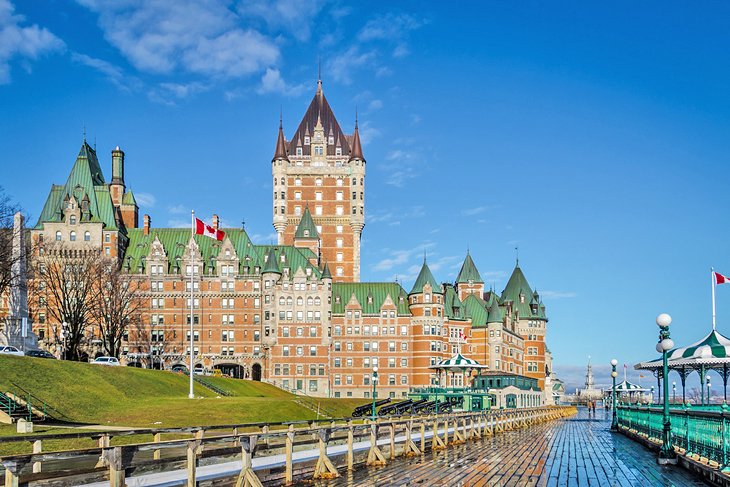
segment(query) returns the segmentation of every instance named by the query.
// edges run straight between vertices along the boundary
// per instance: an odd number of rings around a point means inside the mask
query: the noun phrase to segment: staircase
[[[32,419],[32,414],[28,407],[20,404],[6,394],[0,393],[0,411],[8,415],[14,423],[19,419],[25,419],[31,421]]]
[[[213,384],[202,377],[194,376],[194,381],[199,384],[221,396],[229,397],[233,395],[232,393]]]

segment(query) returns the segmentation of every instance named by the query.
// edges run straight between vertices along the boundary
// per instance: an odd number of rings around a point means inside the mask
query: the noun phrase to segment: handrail
[[[70,418],[60,411],[54,407],[48,404],[47,402],[31,393],[15,383],[11,381],[9,381],[12,387],[18,390],[30,398],[36,403],[40,403],[43,404],[44,414],[46,418],[48,417],[47,410],[51,410],[55,413],[53,417],[55,419],[62,419],[69,420]]]
[[[92,456],[100,456],[97,467],[104,467],[108,473],[106,477],[113,487],[125,485],[125,472],[142,465],[152,465],[149,460],[137,459],[136,452],[153,450],[155,471],[171,472],[169,468],[180,469],[180,460],[187,460],[187,470],[174,470],[187,476],[188,485],[196,485],[196,467],[201,457],[220,457],[237,452],[244,468],[232,466],[222,467],[215,478],[226,478],[240,474],[239,481],[245,477],[249,482],[244,485],[261,485],[253,470],[259,468],[266,469],[275,464],[285,467],[285,481],[291,483],[294,463],[307,462],[320,456],[313,474],[315,478],[330,475],[338,475],[337,469],[328,457],[345,456],[350,469],[354,463],[354,452],[369,449],[368,464],[381,464],[387,461],[380,447],[388,448],[390,460],[395,457],[394,444],[405,444],[405,454],[425,451],[427,434],[432,449],[444,448],[451,443],[458,443],[575,414],[575,407],[547,407],[501,411],[484,411],[378,419],[374,422],[354,423],[351,417],[319,426],[315,420],[298,430],[291,422],[286,429],[271,430],[266,423],[256,431],[244,432],[234,429],[232,433],[212,436],[205,435],[205,431],[186,427],[193,436],[182,439],[164,440],[156,433],[153,441],[113,447],[106,433],[99,437],[99,447],[57,452],[42,452],[40,443],[34,444],[34,453],[0,457],[0,462],[6,469],[6,485],[18,485],[30,480],[30,474],[23,471],[21,466],[32,464],[34,473],[42,471],[44,479],[62,479],[79,473],[65,463],[59,467],[59,461]],[[252,458],[257,450],[261,453],[266,452],[258,462],[258,467],[253,467]],[[178,448],[177,452],[161,457],[161,449]],[[283,450],[285,454],[284,464],[276,460]],[[102,469],[96,468],[96,475],[106,475]],[[44,461],[52,461],[47,471]],[[388,433],[389,439],[382,437],[382,433]],[[295,446],[299,454],[294,458]],[[420,448],[415,444],[420,439]],[[320,449],[313,448],[318,443]]]

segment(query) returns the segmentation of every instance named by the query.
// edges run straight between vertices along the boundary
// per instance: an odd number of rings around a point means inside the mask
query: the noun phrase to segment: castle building
[[[95,252],[115,259],[124,271],[142,280],[145,304],[137,323],[130,326],[122,344],[124,364],[176,370],[188,368],[191,320],[195,369],[218,369],[234,377],[265,380],[285,389],[316,396],[369,397],[373,367],[379,367],[379,396],[405,397],[411,388],[430,386],[467,387],[471,377],[455,376],[440,379],[433,366],[458,352],[489,367],[488,373],[534,378],[542,390],[552,361],[545,343],[548,318],[539,294],[530,287],[518,262],[502,293],[487,289],[469,251],[454,284],[437,281],[425,260],[413,285],[408,291],[398,282],[360,282],[360,243],[365,221],[365,160],[356,121],[352,135],[345,135],[326,99],[319,80],[314,97],[292,137],[286,138],[281,120],[272,161],[273,223],[279,239],[274,246],[253,242],[244,228],[225,228],[225,238],[221,242],[202,236],[191,237],[189,229],[156,228],[147,214],[138,226],[138,208],[124,177],[124,153],[118,147],[112,151],[112,180],[106,183],[95,151],[84,141],[65,185],[53,185],[40,217],[31,234],[38,244],[35,258],[42,258],[44,244],[61,242],[75,253]],[[58,347],[58,324],[48,322],[47,301],[37,300],[31,305],[35,329],[44,347],[52,351]],[[212,227],[219,228],[219,218],[213,214]],[[191,304],[191,285],[196,293]],[[545,402],[553,398],[549,390]]]

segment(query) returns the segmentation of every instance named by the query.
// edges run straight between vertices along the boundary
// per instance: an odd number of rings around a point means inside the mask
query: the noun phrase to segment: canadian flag
[[[225,232],[218,230],[199,219],[195,217],[195,235],[201,235],[206,236],[220,241],[224,240],[225,236]]]
[[[716,284],[721,284],[730,283],[730,278],[716,272],[714,272],[715,280]]]
[[[459,340],[465,342],[466,342],[466,337],[462,330],[459,330]]]

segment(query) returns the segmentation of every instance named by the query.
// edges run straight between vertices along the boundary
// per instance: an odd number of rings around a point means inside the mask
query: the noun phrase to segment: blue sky
[[[292,0],[238,2],[232,1],[96,0],[27,2],[0,0],[0,183],[32,215],[38,216],[51,183],[64,181],[80,145],[84,126],[109,178],[111,149],[118,144],[126,151],[126,180],[155,226],[183,225],[191,208],[203,216],[217,212],[229,226],[245,221],[248,232],[263,244],[272,240],[270,166],[281,108],[286,135],[291,136],[314,92],[320,58],[325,92],[345,132],[351,132],[358,109],[367,167],[367,223],[363,237],[363,278],[369,280],[401,279],[409,289],[425,251],[438,280],[453,280],[468,246],[483,277],[501,291],[514,265],[516,245],[528,280],[544,297],[550,319],[549,341],[558,369],[571,384],[581,380],[588,354],[593,358],[600,383],[606,381],[606,365],[612,357],[631,364],[655,356],[656,314],[667,311],[674,317],[673,336],[679,345],[700,339],[710,328],[709,266],[730,274],[728,211],[730,83],[728,5],[720,2],[699,7],[678,2],[622,2],[606,5],[583,2],[461,2],[458,9],[445,2],[356,3]],[[718,288],[718,330],[730,336],[730,286]]]

